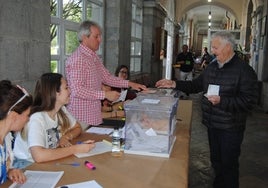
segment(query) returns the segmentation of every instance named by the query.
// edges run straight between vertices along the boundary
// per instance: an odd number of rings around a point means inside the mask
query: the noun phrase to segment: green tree
[[[82,9],[81,5],[82,0],[69,0],[65,5],[64,3],[63,9],[63,13],[62,18],[65,19],[69,19],[74,21],[79,22],[83,19],[81,17],[82,13]],[[50,8],[51,16],[57,16],[57,0],[50,0]],[[51,41],[55,38],[57,34],[57,30],[56,25],[51,25],[50,34],[50,39]]]

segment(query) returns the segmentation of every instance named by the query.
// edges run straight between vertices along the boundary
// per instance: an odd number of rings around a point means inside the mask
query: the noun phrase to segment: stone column
[[[154,1],[144,1],[143,12],[143,48],[142,68],[143,72],[147,72],[150,73],[151,77],[151,82],[154,83],[161,78],[162,78],[162,63],[160,59],[161,38],[161,31],[164,27],[165,22],[165,18],[167,14],[165,10],[157,3]]]
[[[23,86],[30,91],[31,93],[37,79],[42,73],[51,71],[50,70],[50,9],[49,0],[35,1],[30,0],[16,1],[12,0],[6,1],[2,0],[0,4],[0,71],[0,80],[4,79],[8,79]]]

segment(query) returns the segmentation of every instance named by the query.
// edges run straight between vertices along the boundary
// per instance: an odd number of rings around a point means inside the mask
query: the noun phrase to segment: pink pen
[[[96,168],[93,164],[88,161],[85,161],[84,163],[86,167],[92,170],[95,170]]]

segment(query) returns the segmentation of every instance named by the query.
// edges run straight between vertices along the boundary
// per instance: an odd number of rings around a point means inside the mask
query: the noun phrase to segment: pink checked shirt
[[[105,96],[105,92],[101,90],[102,83],[109,85],[113,87],[126,88],[128,87],[128,80],[123,80],[114,76],[105,68],[101,60],[95,52],[85,46],[81,44],[80,45],[67,60],[65,69],[66,73],[66,76],[71,92],[70,102],[67,107],[70,112],[80,121],[88,124],[89,125],[98,125],[102,123],[101,108],[101,100],[103,100]]]

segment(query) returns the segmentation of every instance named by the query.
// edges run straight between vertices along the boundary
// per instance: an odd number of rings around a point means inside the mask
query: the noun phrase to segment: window
[[[141,70],[141,61],[142,39],[142,19],[143,21],[142,12],[142,5],[140,5],[136,2],[138,1],[133,0],[132,5],[132,18],[131,37],[131,52],[130,71],[133,72],[140,72]]]
[[[79,43],[77,37],[77,32],[80,22],[87,19],[97,22],[102,28],[103,24],[103,0],[50,0],[51,22],[50,28],[51,44],[51,72],[58,72],[64,74],[64,65],[65,61],[70,54],[78,47]],[[102,46],[97,53],[102,57]]]

